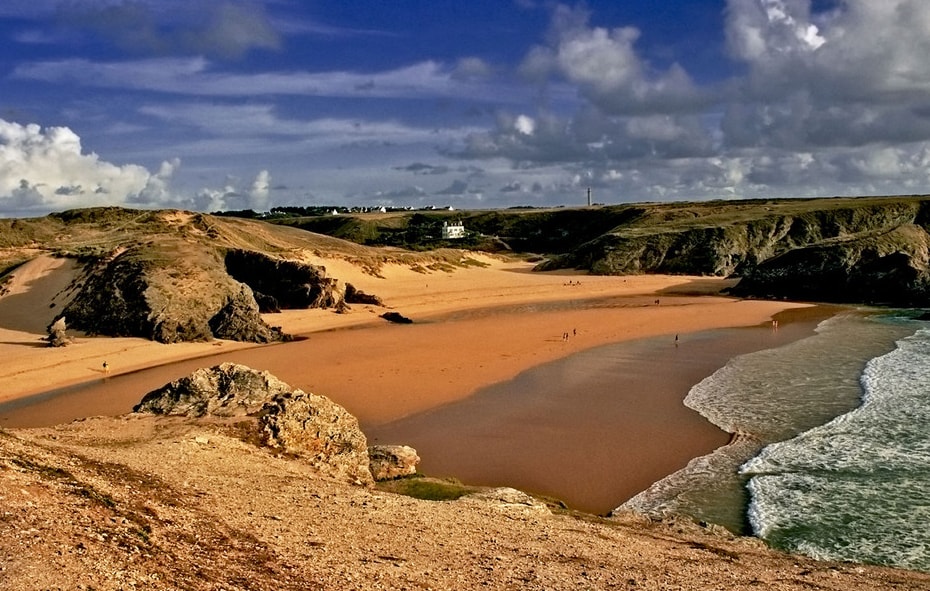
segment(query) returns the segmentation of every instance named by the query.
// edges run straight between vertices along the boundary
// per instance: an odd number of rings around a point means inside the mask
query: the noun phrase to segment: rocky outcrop
[[[348,304],[359,304],[379,306],[384,306],[382,299],[376,295],[366,293],[358,289],[352,283],[346,283],[345,290],[345,296],[344,301]]]
[[[255,294],[255,299],[259,302],[262,312],[271,312],[284,309],[332,308],[344,300],[345,289],[336,279],[327,277],[325,268],[300,262],[274,258],[259,252],[240,250],[231,250],[225,254],[225,268],[233,278],[249,286]]]
[[[371,474],[375,481],[391,480],[416,474],[420,459],[413,447],[398,445],[376,445],[368,448],[369,466]]]
[[[262,433],[266,444],[299,457],[313,466],[321,473],[360,484],[370,484],[373,480],[370,472],[366,437],[359,428],[357,419],[342,407],[323,396],[296,391],[276,396],[264,407],[260,422]]]
[[[170,383],[145,395],[139,404],[133,408],[133,412],[194,417],[214,416],[229,417],[256,415],[273,397],[291,392],[291,387],[268,372],[255,370],[246,366],[232,363],[224,363],[214,367],[198,369],[190,375]]]
[[[72,327],[90,334],[122,337],[135,336],[166,343],[209,340],[215,337],[254,342],[266,342],[284,340],[283,333],[267,325],[258,314],[258,307],[249,288],[229,277],[214,253],[192,248],[189,244],[177,242],[162,247],[180,251],[170,256],[142,245],[91,259],[84,267],[81,288],[60,316],[67,316]]]
[[[214,317],[210,318],[209,325],[212,333],[215,337],[239,341],[265,343],[289,340],[291,338],[276,327],[270,327],[261,318],[258,305],[249,287],[243,284],[237,292],[228,298],[227,302]]]
[[[654,211],[563,254],[553,256],[536,268],[541,271],[567,267],[587,269],[596,274],[614,275],[648,273],[735,276],[743,278],[734,293],[745,296],[802,299],[823,301],[882,303],[897,305],[927,305],[930,274],[927,267],[930,220],[930,201],[919,198],[793,200],[655,206]]]
[[[928,253],[930,249],[930,235],[919,227],[908,225],[888,232],[879,239],[871,237],[840,241],[796,249],[762,262],[746,275],[732,291],[735,295],[837,302],[922,307],[930,304],[930,271],[928,267]]]
[[[190,375],[147,394],[133,410],[134,412],[193,417],[233,417],[254,416],[258,418],[258,429],[265,444],[302,459],[323,474],[355,483],[368,484],[372,483],[366,437],[362,432],[355,417],[326,397],[294,389],[269,373],[233,363],[225,363],[211,368],[198,370]]]

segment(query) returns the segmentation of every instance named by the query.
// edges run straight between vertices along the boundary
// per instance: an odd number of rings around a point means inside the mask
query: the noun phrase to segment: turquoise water
[[[694,387],[685,403],[728,432],[737,434],[732,445],[691,462],[687,468],[659,482],[621,507],[649,512],[681,512],[743,532],[751,531],[775,547],[820,558],[885,564],[930,571],[930,531],[925,526],[930,516],[930,333],[926,323],[890,315],[843,314],[819,325],[816,335],[778,348],[740,356]]]

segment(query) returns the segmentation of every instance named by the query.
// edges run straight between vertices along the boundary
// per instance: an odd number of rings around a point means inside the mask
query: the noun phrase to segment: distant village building
[[[442,239],[448,240],[453,239],[461,239],[465,237],[466,231],[463,222],[454,222],[450,224],[449,222],[443,222],[443,225],[441,235]]]

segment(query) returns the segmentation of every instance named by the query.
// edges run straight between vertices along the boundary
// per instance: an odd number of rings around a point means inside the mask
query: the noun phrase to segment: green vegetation
[[[439,479],[418,475],[377,483],[376,487],[380,490],[408,496],[422,500],[439,501],[455,500],[469,494],[479,492],[482,488],[467,486],[454,479]]]

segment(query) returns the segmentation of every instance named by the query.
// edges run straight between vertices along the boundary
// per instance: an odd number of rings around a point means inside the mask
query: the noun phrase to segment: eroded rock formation
[[[375,481],[389,480],[416,474],[420,459],[415,449],[409,446],[397,445],[376,445],[368,448],[369,464],[371,474]]]
[[[360,484],[370,484],[373,480],[370,472],[366,437],[360,430],[357,419],[347,411],[324,396],[296,391],[276,396],[264,407],[260,422],[261,429],[266,444],[302,458],[322,473]]]
[[[227,417],[254,415],[276,396],[291,392],[291,387],[268,372],[256,370],[240,364],[224,363],[214,367],[198,369],[190,375],[170,383],[145,395],[139,404],[133,408],[133,412],[196,417],[212,416]]]
[[[248,285],[254,292],[263,313],[284,309],[327,308],[335,306],[344,299],[345,288],[336,279],[327,277],[325,268],[290,260],[276,259],[259,252],[240,250],[230,250],[225,257],[225,268],[232,277]]]
[[[357,419],[342,407],[323,396],[294,389],[266,371],[260,371],[238,364],[224,363],[210,368],[202,368],[187,376],[147,394],[133,410],[137,412],[194,417],[257,417],[257,428],[265,444],[302,459],[323,474],[358,484],[372,483],[366,437],[359,428]]]

